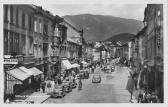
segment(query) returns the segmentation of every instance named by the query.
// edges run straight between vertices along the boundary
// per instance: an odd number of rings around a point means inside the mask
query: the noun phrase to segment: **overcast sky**
[[[88,13],[93,14],[107,15],[111,15],[113,16],[125,18],[132,19],[136,19],[142,21],[143,21],[144,15],[144,13],[145,7],[148,5],[144,4],[87,4],[58,4],[49,4],[45,5],[42,5],[43,8],[49,11],[55,15],[63,16],[65,15],[69,15],[84,14]]]

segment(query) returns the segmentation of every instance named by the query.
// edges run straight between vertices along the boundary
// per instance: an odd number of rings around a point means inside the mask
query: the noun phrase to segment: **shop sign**
[[[18,59],[9,58],[5,58],[4,60],[4,64],[18,64]]]

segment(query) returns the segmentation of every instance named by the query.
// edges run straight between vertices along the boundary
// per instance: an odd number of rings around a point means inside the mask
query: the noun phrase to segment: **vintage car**
[[[65,87],[65,92],[67,92],[67,93],[72,91],[72,86],[73,88],[72,83],[69,79],[67,79],[63,81],[64,89]]]
[[[79,79],[84,79],[85,77],[84,78],[84,73],[82,72],[80,72],[77,77]]]
[[[84,69],[86,70],[80,70],[82,76],[80,77],[83,77],[78,79],[88,79],[89,77],[89,73],[88,69]]]
[[[113,64],[111,67],[111,72],[114,72],[115,70],[115,66]]]
[[[64,86],[62,85],[56,85],[53,92],[50,93],[51,97],[58,98],[56,97],[61,97],[61,98],[65,96]]]
[[[94,75],[93,75],[92,79],[92,83],[101,83],[101,78],[100,74],[96,74]]]

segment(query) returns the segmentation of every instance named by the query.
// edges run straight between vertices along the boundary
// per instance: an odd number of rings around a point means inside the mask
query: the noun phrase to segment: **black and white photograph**
[[[2,13],[3,21],[2,28],[3,34],[2,38],[3,44],[3,49],[0,50],[3,52],[3,80],[3,93],[2,95],[4,104],[41,104],[88,103],[135,103],[139,104],[144,103],[165,103],[165,98],[164,80],[165,76],[164,65],[165,56],[164,43],[165,36],[164,29],[165,31],[164,24],[165,17],[164,7],[168,5],[163,3],[152,3],[148,2],[140,3],[132,2],[134,3],[118,3],[114,2],[108,3],[98,3],[82,3],[78,4],[72,3],[62,3],[60,4],[56,2],[52,3],[17,3],[17,4],[8,2],[2,4],[3,14]]]

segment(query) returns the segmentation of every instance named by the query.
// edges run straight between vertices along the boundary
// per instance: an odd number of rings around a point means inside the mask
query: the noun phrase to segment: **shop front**
[[[15,69],[10,69],[12,70],[5,71],[5,76],[6,74],[5,78],[6,84],[5,90],[6,88],[5,93],[5,99],[8,98],[14,98],[16,94],[18,94],[29,88],[29,84],[31,83],[30,79],[31,81],[31,75],[30,75],[27,73],[18,68],[13,68]]]
[[[72,65],[67,58],[62,58],[61,61],[61,76],[62,74],[64,78],[70,76],[71,74],[71,73],[73,66]]]

